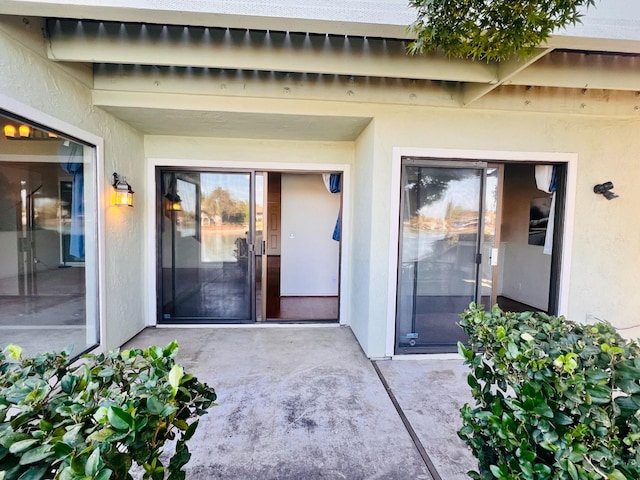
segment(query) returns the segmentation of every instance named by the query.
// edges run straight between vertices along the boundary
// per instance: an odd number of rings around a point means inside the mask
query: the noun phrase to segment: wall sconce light
[[[5,137],[10,140],[54,140],[59,137],[54,133],[34,128],[24,124],[21,124],[17,126],[13,124],[4,124],[3,130]]]
[[[181,199],[177,192],[170,192],[165,195],[166,204],[165,202],[167,212],[169,213],[172,211],[182,211],[181,203]]]
[[[114,172],[112,185],[114,190],[112,193],[112,204],[119,206],[133,206],[133,195],[134,193],[130,185],[127,183],[126,178],[121,176]]]
[[[15,126],[10,124],[8,124],[4,126],[4,133],[5,137],[10,138],[15,138],[17,133],[17,130]]]
[[[612,191],[614,187],[613,183],[610,181],[604,183],[595,185],[593,189],[594,193],[598,194],[602,194],[608,201],[619,196]]]

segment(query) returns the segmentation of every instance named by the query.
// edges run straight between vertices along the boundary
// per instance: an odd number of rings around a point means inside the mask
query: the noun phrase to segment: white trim
[[[462,363],[465,359],[457,353],[443,353],[435,354],[414,354],[392,355],[391,359],[395,361],[419,360],[423,361],[436,360],[457,360]]]
[[[156,192],[155,177],[155,167],[205,168],[211,168],[229,170],[245,170],[291,172],[339,172],[343,173],[342,186],[342,220],[340,262],[340,288],[339,325],[350,325],[348,302],[350,273],[347,254],[351,242],[350,229],[350,207],[351,189],[350,164],[323,164],[319,163],[297,164],[273,162],[250,162],[207,160],[193,160],[148,158],[146,180],[147,187],[145,194],[147,232],[146,237],[146,245],[147,257],[145,290],[148,301],[146,306],[147,326],[157,326],[156,287],[156,213],[155,196]],[[256,322],[248,325],[255,326],[260,322]],[[218,328],[222,324],[213,324]],[[196,324],[194,328],[203,326]]]
[[[394,147],[392,155],[392,166],[390,198],[392,217],[394,225],[399,221],[400,205],[400,189],[401,161],[402,157],[418,157],[457,160],[477,160],[515,162],[561,163],[567,163],[567,172],[563,240],[559,285],[558,315],[567,315],[570,282],[571,262],[577,182],[578,155],[574,153],[550,152],[537,152],[443,149],[414,148]],[[386,355],[393,358],[401,356],[394,356],[397,276],[399,248],[398,241],[399,230],[397,226],[390,229],[390,242],[387,322]]]
[[[97,266],[98,276],[97,280],[99,328],[99,345],[93,350],[99,352],[105,351],[106,335],[105,287],[106,283],[105,272],[106,268],[105,263],[104,238],[105,226],[104,203],[105,194],[104,183],[104,139],[90,132],[84,130],[0,93],[0,108],[9,112],[46,127],[94,146],[96,159],[95,189],[97,196],[96,200],[97,252]]]

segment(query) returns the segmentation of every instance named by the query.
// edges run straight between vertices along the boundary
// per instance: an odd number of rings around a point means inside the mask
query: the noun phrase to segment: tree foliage
[[[421,53],[441,48],[447,56],[487,60],[502,60],[514,54],[528,56],[556,30],[580,22],[583,8],[595,5],[595,0],[410,0],[409,5],[417,10],[417,18],[410,28],[417,38],[410,46],[410,53]]]
[[[249,204],[245,201],[234,199],[229,191],[221,187],[218,187],[208,195],[202,197],[202,209],[210,215],[219,217],[222,222],[227,223],[245,223],[249,213]]]

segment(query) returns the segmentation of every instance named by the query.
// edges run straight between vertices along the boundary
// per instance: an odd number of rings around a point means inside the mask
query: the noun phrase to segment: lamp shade
[[[15,126],[10,124],[8,124],[4,126],[4,133],[5,137],[10,138],[15,138],[17,133],[17,130]]]
[[[127,183],[126,178],[120,177],[117,173],[113,173],[113,181],[112,204],[118,206],[126,206],[133,207],[133,195],[134,193],[130,185]]]
[[[26,138],[30,136],[31,134],[31,127],[30,127],[27,125],[21,124],[18,128],[19,133],[20,137]]]

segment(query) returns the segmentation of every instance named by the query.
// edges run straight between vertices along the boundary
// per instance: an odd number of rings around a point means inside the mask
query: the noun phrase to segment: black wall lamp
[[[595,185],[593,189],[594,193],[598,194],[602,194],[608,201],[619,196],[612,191],[614,187],[613,183],[610,181],[604,183]]]
[[[126,177],[123,177],[118,174],[114,172],[112,186],[113,186],[112,203],[113,205],[124,206],[133,206],[133,195],[134,193],[131,187],[126,180]]]

